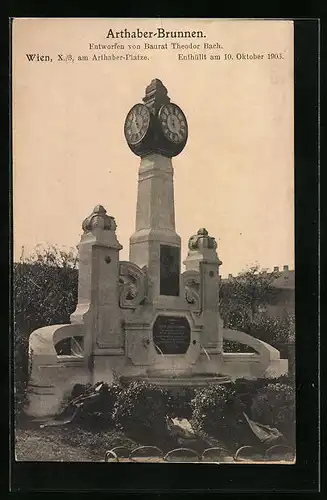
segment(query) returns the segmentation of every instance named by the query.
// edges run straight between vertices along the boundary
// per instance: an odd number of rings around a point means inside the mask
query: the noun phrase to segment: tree
[[[266,306],[273,298],[277,292],[273,285],[274,280],[280,275],[276,272],[267,273],[260,270],[259,266],[253,266],[242,272],[237,276],[221,282],[220,291],[220,309],[221,315],[225,322],[226,326],[240,327],[254,320],[261,307]]]
[[[37,247],[26,259],[22,259],[13,265],[14,322],[20,329],[29,333],[34,329],[54,323],[60,323],[69,321],[69,317],[75,306],[77,295],[77,252],[60,250],[55,245],[47,247]]]

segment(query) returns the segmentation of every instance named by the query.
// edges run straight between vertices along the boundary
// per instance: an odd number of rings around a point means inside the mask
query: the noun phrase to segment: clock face
[[[183,142],[187,137],[187,123],[186,118],[183,112],[177,105],[171,103],[163,106],[162,107],[159,112],[159,120],[164,134],[167,139],[177,144]]]
[[[132,107],[127,116],[125,122],[124,130],[125,132],[125,136],[128,142],[133,145],[139,143],[144,137],[149,127],[150,121],[150,113],[148,109],[145,105],[141,104],[137,104]]]

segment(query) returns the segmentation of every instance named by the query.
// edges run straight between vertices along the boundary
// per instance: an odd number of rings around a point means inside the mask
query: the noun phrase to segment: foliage
[[[290,364],[293,368],[294,360],[295,328],[295,319],[294,314],[289,313],[282,318],[277,317],[273,318],[266,315],[255,316],[252,320],[241,318],[243,319],[237,324],[230,325],[234,328],[236,328],[250,335],[271,345],[279,350],[282,358],[289,359]],[[225,352],[253,352],[253,349],[231,341],[224,341],[223,347]]]
[[[137,436],[140,441],[149,442],[149,440],[154,439],[159,435],[164,435],[167,431],[166,426],[167,398],[164,390],[157,386],[148,383],[144,381],[135,381],[125,386],[119,394],[114,407],[113,418],[118,429],[132,436]]]
[[[28,345],[25,339],[18,336],[13,340],[14,362],[14,412],[15,420],[17,421],[23,413],[23,409],[27,406],[28,402],[27,397],[27,385],[29,374],[28,349]]]
[[[205,434],[218,440],[221,444],[234,451],[240,446],[250,444],[255,444],[254,436],[249,429],[244,417],[243,412],[259,423],[275,427],[287,437],[288,441],[294,432],[295,410],[295,390],[293,378],[287,376],[283,376],[276,379],[259,379],[253,380],[239,379],[227,385],[210,386],[197,391],[195,396],[191,403],[193,412],[191,421],[194,430],[200,434]]]
[[[295,406],[295,393],[294,389],[291,385],[280,383],[269,383],[266,387],[259,389],[253,400],[251,408],[252,418],[267,425],[274,426],[278,428],[284,435],[288,441],[294,441]]]
[[[192,415],[192,411],[191,402],[195,395],[195,389],[189,387],[185,387],[182,389],[171,389],[166,391],[167,401],[167,415],[173,418],[183,418],[190,419]]]
[[[289,358],[289,345],[294,344],[295,338],[295,324],[294,317],[290,314],[282,318],[273,318],[266,316],[257,317],[256,319],[243,326],[243,331],[254,337],[270,344],[280,350],[281,357]]]
[[[261,378],[250,380],[242,378],[237,379],[233,383],[233,387],[237,396],[241,401],[243,405],[244,411],[250,415],[252,411],[251,407],[254,398],[259,391],[264,392],[267,386],[273,384],[281,384],[286,385],[295,392],[295,386],[293,377],[289,375],[284,375],[277,378],[278,379]]]
[[[223,351],[227,353],[231,352],[248,353],[253,353],[257,352],[250,346],[245,345],[235,341],[229,340],[225,340],[224,338],[223,343]]]
[[[15,314],[15,321],[20,330],[29,333],[36,328],[54,323],[60,323],[67,322],[76,305],[77,295],[77,256],[72,252],[64,252],[54,247],[38,248],[26,259],[14,264],[13,275],[13,283]]]
[[[196,395],[191,404],[193,410],[191,423],[194,430],[200,434],[205,434],[216,438],[224,445],[228,448],[233,447],[237,448],[240,444],[240,435],[242,424],[242,413],[244,406],[241,400],[238,396],[232,384],[224,385],[211,385],[208,387],[197,391]]]
[[[232,277],[225,281],[222,281],[220,287],[220,312],[226,327],[241,329],[244,325],[253,320],[260,307],[267,305],[275,296],[277,292],[272,284],[280,274],[276,272],[267,273],[260,270],[259,266],[253,266],[234,277]]]
[[[272,344],[294,342],[294,324],[291,318],[287,317],[283,318],[273,318],[266,316],[262,316],[255,319],[244,326],[243,331],[259,339]]]
[[[90,399],[85,401],[78,409],[77,417],[74,420],[76,424],[85,427],[83,428],[102,429],[106,429],[114,426],[113,418],[113,410],[121,390],[119,385],[114,383],[110,385],[106,384],[101,384],[100,389],[96,394],[93,390],[93,395]],[[91,385],[89,384],[84,386],[81,384],[76,384],[73,388],[69,401],[84,394],[86,390],[91,389]]]
[[[78,280],[77,267],[77,256],[75,251],[63,251],[54,246],[36,247],[32,254],[13,264],[13,300],[14,308],[13,341],[14,364],[15,402],[15,412],[18,417],[25,403],[26,397],[26,387],[28,376],[28,337],[35,329],[52,324],[68,323],[70,314],[74,311],[77,300],[77,284]]]
[[[276,318],[270,317],[266,314],[260,314],[260,310],[269,304],[275,303],[279,290],[273,286],[273,282],[280,276],[279,272],[266,273],[260,270],[259,266],[254,266],[236,276],[222,281],[220,287],[220,313],[226,327],[242,331],[271,345],[279,350],[282,358],[289,359],[289,369],[293,375],[295,368],[295,314],[285,311],[283,318]],[[253,352],[248,347],[229,341],[224,341],[223,347],[225,352]]]

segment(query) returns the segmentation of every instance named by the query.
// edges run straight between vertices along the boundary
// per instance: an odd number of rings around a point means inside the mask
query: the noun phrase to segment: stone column
[[[201,334],[201,344],[205,349],[209,348],[216,352],[222,352],[223,337],[222,324],[219,313],[219,267],[222,263],[219,259],[216,251],[217,245],[215,238],[211,237],[206,229],[202,228],[193,236],[189,240],[189,250],[188,255],[184,263],[187,271],[197,271],[200,275],[200,297],[203,325],[203,331]]]
[[[84,232],[78,245],[79,257],[78,305],[71,317],[71,323],[84,323],[84,356],[89,372],[93,375],[94,365],[94,358],[98,355],[124,354],[124,337],[121,322],[121,311],[119,307],[119,252],[122,248],[116,237],[116,224],[114,218],[107,215],[103,206],[97,205],[91,215],[84,220],[82,227]]]
[[[173,247],[173,259],[178,268],[178,281],[180,274],[180,252],[181,240],[175,229],[174,193],[173,182],[173,169],[171,159],[157,154],[153,154],[141,159],[139,172],[136,219],[136,230],[130,238],[130,261],[136,264],[140,267],[147,266],[148,274],[152,284],[150,300],[155,301],[161,295],[165,295],[160,288],[160,264],[164,251],[163,246]]]

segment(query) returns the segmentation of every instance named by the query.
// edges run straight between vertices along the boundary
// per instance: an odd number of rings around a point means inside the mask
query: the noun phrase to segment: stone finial
[[[115,231],[117,227],[114,217],[107,215],[105,208],[101,205],[97,205],[93,210],[93,212],[83,221],[82,226],[84,233],[90,232],[94,229],[98,228],[104,230]]]
[[[170,103],[170,98],[168,97],[168,93],[167,89],[159,79],[155,78],[151,82],[146,88],[146,92],[143,101],[146,105],[152,112],[156,114],[162,105]]]
[[[198,250],[202,248],[204,248],[216,250],[217,246],[217,245],[216,241],[214,237],[209,236],[208,231],[204,228],[202,228],[198,230],[197,234],[190,237],[189,241],[188,246],[190,250]]]

